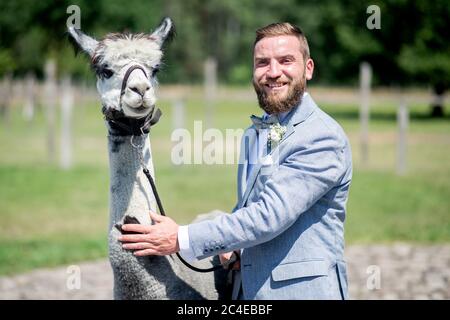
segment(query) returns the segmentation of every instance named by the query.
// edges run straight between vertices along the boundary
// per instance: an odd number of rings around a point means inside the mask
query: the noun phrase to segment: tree
[[[81,27],[87,33],[101,39],[107,32],[150,32],[149,27],[156,25],[166,14],[173,19],[178,33],[165,56],[165,68],[160,77],[161,82],[201,83],[203,76],[203,63],[210,55],[217,59],[219,81],[236,84],[250,84],[252,71],[252,49],[256,29],[275,21],[288,21],[300,26],[308,38],[311,54],[316,63],[314,83],[346,85],[357,83],[360,61],[367,61],[374,67],[374,85],[402,86],[417,84],[433,86],[436,93],[442,93],[448,89],[450,76],[449,33],[450,7],[447,0],[374,0],[353,1],[349,0],[285,0],[281,3],[270,0],[188,0],[101,0],[97,1],[81,0],[8,0],[0,2],[0,70],[13,67],[16,75],[22,76],[31,69],[41,76],[45,59],[51,54],[59,63],[59,70],[68,71],[80,78],[92,77],[82,62],[72,57],[65,36],[67,15],[66,10],[69,5],[78,5],[81,10]],[[380,29],[368,29],[366,23],[370,15],[366,10],[371,4],[380,7],[381,22]],[[13,57],[14,65],[8,62]],[[439,105],[434,114],[439,114]]]
[[[447,1],[444,0],[431,2],[422,0],[415,3],[415,10],[422,13],[421,17],[421,21],[416,30],[416,37],[411,43],[407,43],[402,46],[398,59],[399,64],[404,71],[418,79],[428,82],[432,85],[435,96],[431,106],[431,115],[437,117],[442,117],[444,113],[443,99],[445,91],[449,89],[450,83],[450,34],[448,24],[450,20],[450,7]]]

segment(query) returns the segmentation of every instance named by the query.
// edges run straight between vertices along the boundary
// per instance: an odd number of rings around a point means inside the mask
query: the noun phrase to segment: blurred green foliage
[[[166,70],[162,73],[160,81],[164,83],[197,83],[202,80],[203,62],[209,56],[217,57],[220,82],[234,84],[250,83],[252,47],[255,29],[276,21],[288,21],[299,25],[308,37],[312,55],[316,63],[314,82],[324,84],[353,84],[357,81],[360,61],[368,61],[374,68],[375,84],[390,85],[404,85],[421,83],[425,85],[448,84],[450,71],[450,56],[449,33],[450,7],[447,0],[394,0],[374,1],[324,0],[319,2],[312,0],[286,0],[279,2],[264,0],[241,1],[237,0],[189,0],[100,0],[96,1],[78,0],[5,0],[0,3],[0,75],[11,69],[19,76],[32,69],[41,77],[45,58],[52,55],[58,59],[60,72],[70,72],[79,78],[94,79],[84,61],[74,59],[64,35],[66,30],[66,21],[70,14],[65,12],[70,5],[79,5],[81,12],[81,29],[99,39],[109,32],[150,32],[164,16],[171,16],[177,28],[177,36],[166,56]],[[377,5],[380,9],[381,29],[368,30],[366,23],[371,14],[366,12],[369,5]]]

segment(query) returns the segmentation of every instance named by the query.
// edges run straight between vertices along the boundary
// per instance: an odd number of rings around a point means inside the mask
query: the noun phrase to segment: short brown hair
[[[269,37],[285,35],[290,35],[297,36],[299,40],[302,53],[305,60],[310,58],[310,53],[308,43],[306,38],[302,30],[297,26],[287,22],[283,22],[281,23],[273,23],[261,28],[256,31],[256,38],[254,43],[254,47],[257,42],[266,37]]]

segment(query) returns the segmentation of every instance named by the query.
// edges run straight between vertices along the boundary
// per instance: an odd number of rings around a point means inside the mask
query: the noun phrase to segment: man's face
[[[258,97],[260,107],[270,114],[289,111],[293,107],[300,103],[302,96],[306,86],[306,80],[311,80],[314,66],[312,59],[304,61],[299,40],[296,36],[288,35],[282,36],[266,37],[257,42],[254,49],[254,59],[253,84]]]

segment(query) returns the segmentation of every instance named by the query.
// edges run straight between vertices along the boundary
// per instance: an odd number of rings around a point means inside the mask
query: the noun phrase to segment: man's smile
[[[281,83],[278,83],[279,82],[275,83],[268,83],[264,84],[264,86],[266,89],[266,91],[273,92],[277,92],[285,89],[288,85],[289,84],[285,82]]]

